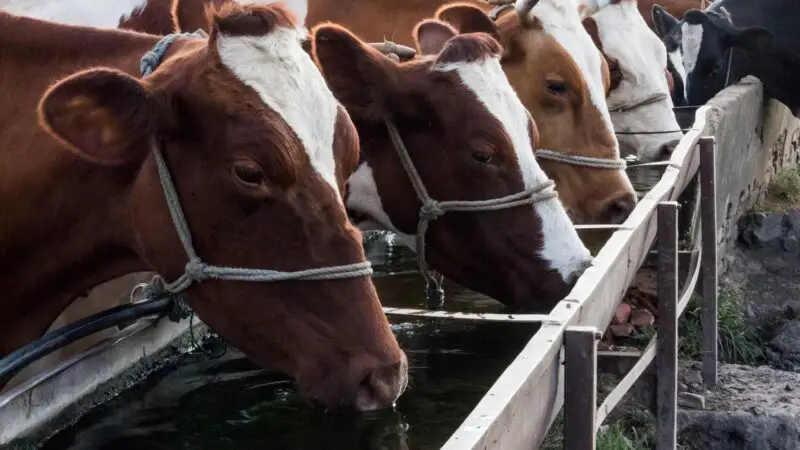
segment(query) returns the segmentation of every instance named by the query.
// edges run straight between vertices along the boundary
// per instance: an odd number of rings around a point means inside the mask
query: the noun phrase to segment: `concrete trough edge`
[[[32,378],[0,395],[0,441],[0,446],[11,448],[30,448],[47,439],[60,430],[71,425],[92,408],[109,400],[125,390],[139,383],[152,373],[168,364],[193,348],[194,335],[198,340],[208,328],[198,319],[193,320],[191,334],[188,319],[175,323],[165,319],[144,319],[118,332],[112,337],[81,353],[46,372]]]

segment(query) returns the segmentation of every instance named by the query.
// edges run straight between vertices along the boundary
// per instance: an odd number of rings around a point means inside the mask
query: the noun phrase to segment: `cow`
[[[761,4],[738,0],[719,0],[704,10],[689,10],[680,21],[658,6],[654,7],[653,15],[662,38],[675,59],[681,61],[685,76],[685,95],[688,103],[694,105],[704,104],[725,87],[748,75],[757,76],[763,83],[765,96],[779,101],[788,107],[796,117],[800,114],[800,90],[796,89],[796,80],[800,75],[800,61],[797,50],[800,46],[800,39],[794,27],[794,18],[800,17],[800,9],[796,3],[788,0],[777,0]]]
[[[181,37],[163,42],[162,37],[132,32],[62,25],[0,12],[0,85],[3,93],[0,180],[0,287],[0,358],[39,337],[53,321],[83,290],[124,274],[150,270],[165,276],[160,290],[180,292],[199,317],[255,363],[292,376],[302,397],[324,407],[369,410],[392,405],[407,385],[407,359],[395,340],[369,275],[358,230],[348,222],[337,178],[352,171],[358,158],[359,139],[351,121],[300,44],[300,31],[286,6],[228,6],[210,11],[208,39]],[[309,280],[300,279],[304,269],[314,269]],[[239,281],[237,273],[263,282]],[[148,75],[139,78],[140,65]]]
[[[419,231],[421,202],[403,161],[406,154],[428,196],[438,201],[472,201],[504,197],[547,184],[548,178],[538,165],[533,152],[537,142],[537,128],[504,75],[500,63],[501,45],[487,33],[461,33],[444,21],[428,18],[417,25],[412,34],[422,57],[398,63],[365,44],[348,31],[335,25],[317,26],[313,41],[315,58],[335,96],[345,105],[357,128],[363,148],[358,167],[348,181],[346,203],[351,218],[361,230],[380,229],[393,231],[413,249],[425,233]],[[485,212],[452,212],[431,222],[426,246],[418,249],[418,256],[427,254],[433,267],[458,283],[514,307],[547,312],[562,298],[592,260],[560,203],[552,197],[530,206]]]
[[[656,26],[652,12],[653,6],[657,4],[668,12],[673,16],[680,18],[687,11],[691,9],[705,9],[713,3],[708,0],[637,0],[637,5],[640,13],[646,23],[653,31],[657,31]]]
[[[664,8],[672,15],[678,17],[682,17],[685,12],[691,9],[704,9],[713,3],[708,0],[637,0],[640,13],[648,25],[654,32],[659,33],[653,11],[657,1],[660,6]],[[667,59],[667,66],[672,82],[670,89],[673,103],[675,107],[683,107],[687,106],[684,90],[685,83],[683,71],[680,60],[675,60],[675,54],[670,52]]]
[[[583,14],[589,16],[582,21],[588,32],[608,62],[610,78],[610,89],[607,101],[622,153],[637,155],[640,162],[651,162],[669,157],[683,135],[674,113],[670,87],[671,77],[667,68],[667,59],[665,46],[658,37],[646,24],[638,9],[636,0],[587,0],[581,2]]]

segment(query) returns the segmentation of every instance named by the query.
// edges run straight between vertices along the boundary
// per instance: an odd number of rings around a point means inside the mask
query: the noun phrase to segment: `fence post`
[[[702,375],[704,383],[707,387],[715,387],[718,381],[718,322],[717,311],[718,287],[717,232],[715,139],[713,136],[699,138],[701,198],[700,205],[702,232],[702,244],[701,277],[703,352]]]
[[[564,450],[595,450],[596,446],[595,430],[597,379],[597,342],[601,336],[596,327],[588,326],[572,326],[565,329],[564,342],[565,351],[564,418]]]
[[[657,379],[657,417],[656,450],[672,450],[676,449],[677,407],[678,329],[677,318],[678,287],[677,278],[678,226],[677,221],[678,203],[674,201],[660,202],[657,208],[658,268],[657,281],[658,296],[657,345],[656,361]]]

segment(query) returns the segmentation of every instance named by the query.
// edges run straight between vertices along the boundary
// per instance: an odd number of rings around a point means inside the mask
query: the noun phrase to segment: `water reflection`
[[[350,412],[329,413],[307,406],[295,395],[288,380],[255,368],[239,352],[231,351],[214,361],[201,353],[186,356],[174,367],[153,376],[145,383],[86,415],[74,426],[58,434],[44,445],[44,449],[104,450],[151,449],[258,449],[305,450],[350,449],[379,450],[434,449],[441,447],[537,329],[534,324],[468,323],[442,323],[425,318],[392,324],[398,339],[409,356],[412,383],[394,409],[362,414]]]

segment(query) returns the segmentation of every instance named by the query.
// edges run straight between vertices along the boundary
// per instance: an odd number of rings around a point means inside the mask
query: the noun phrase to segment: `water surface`
[[[259,370],[238,352],[229,349],[222,357],[212,357],[201,351],[182,357],[176,365],[155,374],[145,382],[87,414],[73,426],[52,437],[42,448],[50,450],[74,449],[111,450],[180,449],[247,450],[251,449],[310,450],[438,449],[456,429],[536,331],[538,324],[450,321],[390,316],[395,335],[409,357],[411,384],[394,408],[371,413],[329,413],[307,406],[292,390],[291,382],[281,376]],[[392,242],[391,234],[369,238],[366,247],[369,259],[376,267],[375,281],[384,305],[411,308],[424,308],[424,281],[416,270],[412,252]],[[498,302],[449,282],[445,284],[446,295],[445,310],[501,313],[504,307]]]

